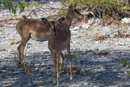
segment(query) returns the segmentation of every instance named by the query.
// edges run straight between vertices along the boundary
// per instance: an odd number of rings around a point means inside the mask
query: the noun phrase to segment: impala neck
[[[66,16],[65,22],[65,26],[69,29],[71,25],[73,17],[74,16],[72,16],[70,11],[69,10]]]

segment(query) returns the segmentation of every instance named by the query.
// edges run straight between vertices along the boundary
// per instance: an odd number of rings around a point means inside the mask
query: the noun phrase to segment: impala
[[[63,57],[62,50],[65,50],[63,49],[67,48],[68,56],[69,56],[70,72],[70,80],[72,80],[72,73],[71,62],[70,47],[70,41],[71,35],[70,28],[72,21],[73,18],[76,18],[83,19],[84,16],[79,12],[76,10],[74,5],[72,3],[69,7],[65,20],[60,24],[58,26],[57,23],[59,23],[59,19],[57,22],[51,22],[50,24],[52,27],[51,34],[48,41],[48,47],[51,53],[53,60],[54,76],[54,83],[56,83],[56,73],[55,71],[57,67],[57,85],[59,85],[60,74],[61,72],[61,68],[63,61],[64,55]],[[59,70],[59,62],[60,56],[62,56],[61,60],[60,73]],[[57,59],[55,59],[56,57],[56,52],[57,54]]]
[[[21,42],[17,49],[18,49],[19,59],[19,65],[21,68],[21,57],[22,55],[22,59],[24,66],[25,70],[26,69],[24,57],[24,49],[26,44],[29,40],[31,38],[37,41],[44,41],[48,40],[48,39],[50,35],[50,28],[51,28],[50,24],[48,20],[44,18],[42,18],[42,21],[40,21],[33,19],[26,19],[25,15],[24,17],[23,15],[24,20],[21,20],[18,24],[17,22],[16,29],[20,35],[21,37]],[[65,18],[61,18],[60,20],[59,18],[59,24],[64,21]]]

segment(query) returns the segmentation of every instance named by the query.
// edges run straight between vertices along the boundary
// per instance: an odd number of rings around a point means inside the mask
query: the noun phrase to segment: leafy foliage
[[[58,14],[62,14],[66,11],[64,10],[60,10],[59,9]]]
[[[23,12],[25,8],[25,7],[29,7],[37,5],[36,6],[39,4],[35,2],[33,3],[30,2],[29,4],[25,3],[24,0],[5,0],[3,1],[4,2],[0,1],[0,6],[3,2],[4,6],[4,8],[6,8],[10,10],[10,12],[12,12],[15,16],[16,12],[16,9],[19,8],[20,8],[20,12],[19,13]]]
[[[117,63],[122,64],[123,64],[124,67],[130,68],[130,64],[129,61],[128,63],[126,59],[125,61],[122,57],[120,60],[121,61]],[[127,74],[130,75],[130,71],[127,71]]]
[[[74,51],[72,56],[71,57],[72,61],[77,65],[79,63],[76,59],[77,53]],[[70,67],[66,66],[68,65],[63,63],[62,69],[65,70],[67,70],[68,72],[69,68]],[[67,55],[66,59],[69,60],[69,57]]]
[[[84,5],[85,6],[92,7],[97,5],[101,7],[102,8],[106,8],[115,7],[121,9],[122,9],[122,6],[127,6],[127,9],[130,10],[130,8],[128,0],[124,0],[124,2],[123,2],[120,0],[62,0],[62,2],[68,3],[72,3],[77,5],[78,6],[82,7]]]

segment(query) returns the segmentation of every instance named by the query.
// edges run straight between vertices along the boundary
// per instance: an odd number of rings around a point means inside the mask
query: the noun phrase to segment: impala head
[[[58,27],[56,26],[60,24],[66,19],[63,17],[61,18],[56,21],[51,21],[50,24],[51,28],[51,32],[54,37],[57,37],[58,34],[56,28]]]
[[[79,12],[80,11],[76,9],[76,5],[71,4],[69,7],[69,11],[73,17],[73,18],[77,18],[82,19],[85,17]]]

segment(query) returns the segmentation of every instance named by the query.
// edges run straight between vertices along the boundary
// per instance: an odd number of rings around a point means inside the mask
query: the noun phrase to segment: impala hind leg
[[[21,64],[21,51],[20,50],[21,46],[21,42],[17,49],[18,51],[19,58],[18,67],[22,67]]]
[[[30,36],[26,37],[28,38],[23,38],[21,39],[21,43],[18,47],[19,60],[19,65],[21,68],[21,57],[22,55],[22,59],[24,66],[25,69],[26,67],[24,57],[24,49],[26,45],[26,44],[30,38]]]

